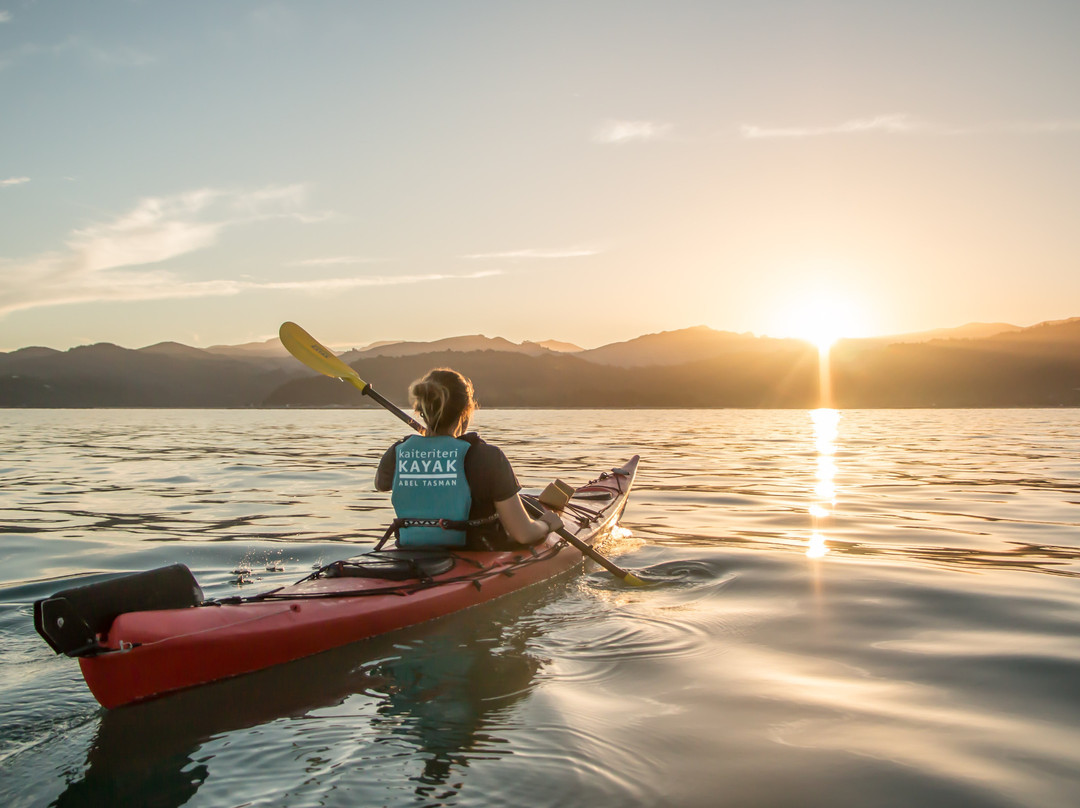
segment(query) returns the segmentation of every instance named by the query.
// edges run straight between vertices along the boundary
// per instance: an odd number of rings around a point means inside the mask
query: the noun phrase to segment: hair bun
[[[448,368],[439,368],[431,371],[422,378],[412,383],[409,389],[410,400],[415,410],[421,415],[430,433],[442,432],[455,426],[470,415],[476,407],[471,381],[458,372]]]

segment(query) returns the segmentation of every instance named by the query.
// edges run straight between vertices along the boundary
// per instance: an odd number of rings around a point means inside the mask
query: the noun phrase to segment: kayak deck
[[[509,551],[385,551],[368,553],[326,566],[295,584],[250,597],[236,597],[205,601],[193,607],[121,612],[100,635],[92,649],[76,652],[86,683],[101,705],[111,708],[279,664],[434,619],[493,600],[581,567],[582,555],[554,533],[539,544]],[[593,544],[609,532],[624,508],[635,477],[638,457],[578,489],[562,512],[565,528],[583,542]],[[413,575],[401,571],[420,564]]]

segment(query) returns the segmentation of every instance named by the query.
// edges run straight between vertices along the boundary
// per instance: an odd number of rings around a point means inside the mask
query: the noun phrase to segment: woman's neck
[[[426,436],[439,436],[458,437],[466,432],[469,424],[467,421],[463,423],[459,422],[451,427],[446,428],[437,431],[433,431],[429,428],[426,432]]]

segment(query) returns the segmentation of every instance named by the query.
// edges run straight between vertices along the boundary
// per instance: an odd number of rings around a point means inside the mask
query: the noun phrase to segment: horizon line
[[[244,339],[238,342],[216,342],[206,345],[193,345],[173,339],[164,339],[134,348],[106,340],[81,342],[64,348],[58,348],[37,344],[24,345],[16,348],[0,347],[0,354],[7,354],[22,350],[41,349],[62,353],[80,348],[109,345],[126,350],[138,351],[170,343],[205,351],[214,348],[234,348],[246,345],[270,343],[278,339],[275,334],[261,338]],[[1020,330],[1046,325],[1058,324],[1080,319],[1079,316],[1038,320],[1028,325],[980,321],[971,321],[958,326],[933,327],[910,331],[871,334],[858,336],[838,336],[834,342],[858,340],[874,340],[917,336],[942,331],[954,331],[977,326],[1004,326],[1005,330],[1013,329]],[[569,340],[552,337],[541,339],[525,339],[518,341],[497,335],[493,337],[475,333],[449,336],[426,340],[416,339],[378,340],[353,343],[345,349],[340,342],[327,346],[340,353],[370,351],[371,347],[355,347],[359,345],[378,347],[404,343],[429,344],[451,340],[478,337],[488,340],[503,339],[518,347],[526,343],[541,344],[545,342],[559,342],[574,345],[579,345]],[[589,347],[579,346],[582,352],[631,341],[645,337],[703,328],[719,333],[728,333],[751,336],[758,339],[796,340],[812,344],[812,340],[803,337],[771,335],[763,332],[721,329],[701,324],[650,332]],[[571,355],[577,351],[566,351]]]

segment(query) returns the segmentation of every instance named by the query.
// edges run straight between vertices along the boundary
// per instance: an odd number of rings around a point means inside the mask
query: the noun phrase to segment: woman
[[[426,427],[425,434],[406,437],[389,448],[380,461],[374,484],[378,490],[390,491],[398,520],[407,520],[399,533],[399,547],[456,546],[471,549],[504,549],[538,543],[563,525],[557,514],[546,511],[537,521],[529,517],[517,493],[522,489],[504,452],[467,430],[476,405],[472,383],[455,370],[443,368],[433,370],[410,386],[410,401]]]

